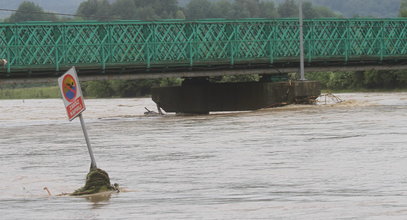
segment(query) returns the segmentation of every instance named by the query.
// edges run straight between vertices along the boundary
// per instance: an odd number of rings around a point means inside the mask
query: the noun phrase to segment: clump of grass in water
[[[115,191],[119,192],[118,185],[118,184],[111,185],[109,176],[106,171],[103,170],[98,168],[92,168],[87,175],[86,180],[85,186],[80,188],[74,192],[69,195],[74,196],[76,196],[93,194],[102,192]]]

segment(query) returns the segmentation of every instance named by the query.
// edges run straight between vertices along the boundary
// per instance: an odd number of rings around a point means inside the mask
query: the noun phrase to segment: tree
[[[234,11],[235,9],[233,5],[227,0],[222,0],[217,2],[211,3],[213,4],[211,8],[210,8],[212,11],[212,17],[215,18],[226,18],[230,19],[234,17],[235,12]]]
[[[337,17],[335,18],[344,17],[340,14],[336,13],[330,9],[323,6],[315,6],[315,9],[317,13],[317,18],[328,18]]]
[[[187,14],[186,14],[188,19],[196,19],[209,18],[213,18],[213,17],[211,13],[212,3],[207,0],[191,0],[187,6],[186,7]]]
[[[33,21],[55,21],[58,19],[57,18],[54,14],[46,13],[44,11],[40,6],[32,2],[25,1],[20,4],[16,12],[11,15],[6,21],[11,22]]]
[[[318,18],[319,16],[317,11],[313,6],[311,2],[304,2],[302,9],[303,7],[303,15],[305,19],[311,19]]]
[[[400,4],[400,8],[399,15],[401,17],[407,17],[407,0],[401,0]]]
[[[186,17],[183,11],[182,10],[178,10],[175,15],[175,19],[185,19]]]
[[[138,19],[137,14],[137,8],[136,4],[134,0],[118,0],[112,4],[111,7],[111,12],[112,16],[116,19],[131,20]]]
[[[284,2],[279,5],[278,10],[279,15],[284,18],[289,17],[298,17],[299,12],[298,11],[298,6],[295,2],[294,0],[285,0]]]
[[[278,13],[276,8],[274,2],[270,1],[272,2],[261,2],[260,5],[260,13],[259,17],[266,18],[276,18],[278,17]]]
[[[258,0],[235,0],[234,6],[235,18],[255,18],[260,16],[260,1]]]
[[[182,12],[178,6],[176,0],[168,0],[164,1],[156,0],[118,0],[112,4],[111,9],[112,7],[111,13],[115,19],[127,19],[134,20],[132,19],[149,20],[165,19],[178,18],[182,18],[183,16]]]
[[[82,85],[82,89],[85,96],[88,96],[97,98],[101,98],[112,97],[113,93],[113,91],[111,87],[110,86],[110,82],[108,81],[90,81],[88,82],[84,82]]]
[[[151,6],[153,8],[154,12],[159,19],[168,19],[175,18],[175,15],[176,13],[179,9],[177,0],[137,0],[144,2],[141,5]]]
[[[136,12],[138,16],[137,17],[138,19],[143,20],[156,20],[161,18],[160,16],[156,14],[154,8],[151,6],[147,6],[145,7],[141,7],[137,8]]]
[[[111,15],[110,10],[111,12],[111,6],[107,0],[88,0],[86,1],[81,3],[78,8],[77,13],[80,16],[86,19],[91,20],[103,20],[101,21],[109,20],[111,19]]]

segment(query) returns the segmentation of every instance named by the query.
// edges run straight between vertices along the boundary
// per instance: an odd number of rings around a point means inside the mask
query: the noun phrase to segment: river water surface
[[[49,196],[42,188],[47,187],[54,195],[64,192],[71,192],[83,185],[90,161],[79,120],[68,122],[62,101],[58,99],[38,100],[0,100],[0,219],[271,219],[407,219],[407,93],[354,93],[337,95],[346,101],[336,104],[323,104],[308,106],[296,105],[250,112],[226,113],[197,116],[178,116],[170,114],[162,117],[143,117],[144,106],[154,110],[154,103],[149,99],[104,99],[86,100],[87,109],[84,116],[98,167],[107,171],[112,180],[127,190],[104,199],[70,197],[66,196]]]

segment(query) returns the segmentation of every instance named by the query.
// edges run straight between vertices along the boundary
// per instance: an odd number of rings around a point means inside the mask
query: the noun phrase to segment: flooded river
[[[119,183],[126,191],[101,200],[92,198],[49,196],[42,188],[47,187],[54,195],[64,192],[71,192],[83,185],[90,161],[79,120],[68,122],[62,101],[58,99],[38,100],[0,100],[0,219],[247,219],[407,219],[407,93],[354,93],[337,95],[346,102],[335,104],[322,104],[310,106],[296,105],[250,112],[226,113],[197,116],[178,116],[170,114],[163,117],[143,117],[144,107],[155,110],[153,102],[149,99],[108,99],[86,100],[87,109],[84,116],[98,166],[109,173],[112,183]]]

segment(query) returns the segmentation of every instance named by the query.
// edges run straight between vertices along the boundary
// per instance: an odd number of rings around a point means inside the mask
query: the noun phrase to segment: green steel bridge
[[[0,23],[0,59],[4,59],[8,62],[0,69],[0,81],[11,79],[32,79],[58,76],[72,66],[76,66],[79,75],[90,79],[127,78],[185,77],[256,73],[274,73],[298,70],[300,50],[299,45],[299,23],[297,19],[251,19],[235,20],[212,19],[191,21],[181,20],[144,21],[84,22],[68,22],[64,23],[50,22]],[[346,68],[354,70],[375,69],[397,69],[404,68],[407,60],[407,19],[315,19],[304,21],[305,66],[310,71],[322,71]]]

